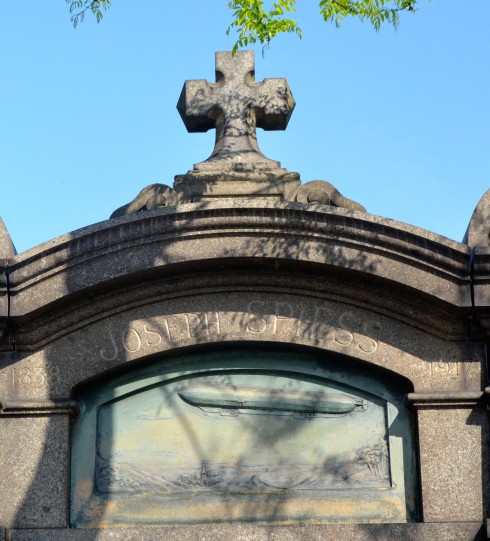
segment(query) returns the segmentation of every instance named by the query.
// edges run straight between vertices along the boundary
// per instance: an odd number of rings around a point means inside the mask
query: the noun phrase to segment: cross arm
[[[212,91],[212,86],[207,80],[187,80],[184,85],[178,101],[177,108],[188,132],[205,132],[215,127],[215,120],[211,117],[212,109],[207,104],[209,101],[209,96]]]
[[[295,102],[286,79],[283,78],[264,79],[261,83],[256,83],[260,88],[260,97],[259,104],[255,109],[257,126],[267,131],[276,130],[285,130],[295,106]]]

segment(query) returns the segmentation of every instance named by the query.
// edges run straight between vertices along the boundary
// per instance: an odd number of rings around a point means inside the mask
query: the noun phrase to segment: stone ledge
[[[22,415],[26,416],[39,415],[68,414],[72,416],[76,416],[78,412],[78,402],[71,400],[9,400],[0,402],[0,415]]]
[[[462,523],[381,524],[331,525],[282,526],[248,525],[195,525],[146,528],[72,529],[41,529],[9,530],[7,541],[182,541],[308,541],[322,541],[331,540],[354,541],[480,541],[487,539],[486,529],[482,523],[469,522]]]
[[[407,399],[409,406],[415,409],[426,407],[429,408],[443,407],[462,408],[471,408],[475,406],[484,398],[486,398],[485,391],[485,393],[478,391],[449,391],[423,392],[409,393]]]
[[[92,226],[54,240],[13,258],[10,264],[11,318],[23,317],[37,310],[47,309],[50,304],[61,300],[65,303],[69,295],[86,295],[91,288],[106,288],[110,280],[126,280],[131,276],[161,273],[176,265],[199,266],[205,261],[248,259],[255,261],[292,261],[305,264],[314,263],[324,266],[325,272],[346,270],[368,281],[375,279],[413,289],[437,301],[465,309],[471,307],[468,247],[419,229],[392,221],[345,209],[317,206],[314,211],[301,203],[281,204],[255,207],[251,202],[244,208],[218,203],[201,203],[150,211],[143,216],[131,215]]]

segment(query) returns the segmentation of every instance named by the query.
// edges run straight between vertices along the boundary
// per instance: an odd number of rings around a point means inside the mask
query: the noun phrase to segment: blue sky
[[[19,252],[75,229],[106,219],[116,208],[130,201],[144,186],[158,181],[172,185],[174,175],[186,172],[211,153],[215,133],[187,134],[175,106],[185,79],[214,79],[214,51],[231,49],[234,39],[224,34],[231,18],[226,0],[172,2],[168,0],[116,0],[99,25],[90,17],[74,31],[64,0],[3,2],[0,26],[0,60],[3,75],[0,87],[0,213]],[[418,14],[403,16],[397,32],[388,26],[377,33],[367,24],[347,20],[339,30],[321,20],[315,3],[298,0],[297,19],[304,32],[303,41],[289,35],[275,40],[262,58],[261,47],[256,47],[256,78],[287,77],[297,104],[286,132],[258,132],[260,148],[268,157],[281,161],[284,168],[299,172],[303,181],[327,179],[345,195],[363,204],[371,213],[407,222],[460,241],[476,204],[490,184],[490,31],[490,1],[421,0]]]

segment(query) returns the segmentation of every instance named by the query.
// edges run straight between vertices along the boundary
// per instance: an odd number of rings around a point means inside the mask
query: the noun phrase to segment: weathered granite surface
[[[16,251],[6,227],[2,219],[0,217],[0,343],[7,341],[8,343],[9,329],[9,325],[8,321],[9,309],[8,281],[7,272],[8,264],[10,260],[16,253]]]
[[[409,226],[363,214],[330,207],[280,204],[270,206],[209,203],[161,209],[99,224],[59,238],[13,258],[11,265],[11,310],[16,351],[3,358],[4,371],[0,383],[5,398],[65,397],[74,384],[103,370],[142,356],[198,344],[239,340],[274,341],[307,345],[346,354],[386,367],[391,366],[408,377],[419,391],[433,388],[481,391],[481,363],[484,356],[484,345],[466,340],[468,334],[478,336],[478,327],[468,316],[471,309],[470,277],[468,273],[469,250],[462,245]],[[154,345],[145,332],[145,324],[160,325],[170,317],[175,326]],[[34,386],[22,385],[12,376],[13,364],[40,374]],[[209,314],[208,330],[192,316],[191,329],[185,327],[188,314]],[[252,316],[267,324],[256,329],[250,323]],[[220,317],[220,333],[209,322]]]
[[[14,530],[9,533],[9,541],[185,541],[228,541],[232,539],[238,541],[322,541],[329,539],[356,541],[481,541],[486,539],[486,531],[479,521],[462,523],[385,525],[318,525],[296,526],[236,525],[210,525],[140,529],[70,530]]]
[[[421,297],[432,298],[437,306],[443,304],[469,308],[471,304],[468,247],[432,233],[387,219],[334,207],[317,205],[313,210],[299,203],[265,205],[251,201],[240,203],[203,203],[156,209],[147,214],[130,216],[94,225],[55,239],[12,258],[10,265],[11,315],[17,317],[47,307],[50,302],[88,292],[88,288],[102,287],[105,281],[131,276],[135,273],[157,273],[178,264],[187,269],[192,261],[200,261],[199,265],[219,259],[231,263],[247,257],[256,264],[270,262],[271,266],[290,261],[310,265],[321,264],[324,270],[342,272],[367,279],[397,283],[401,291],[410,289]]]
[[[361,212],[366,212],[366,209],[360,204],[345,197],[331,184],[323,180],[316,180],[304,183],[303,183],[295,195],[295,201],[301,203],[327,205],[344,208]]]
[[[490,330],[490,322],[488,318],[488,314],[490,306],[490,189],[482,197],[478,203],[473,213],[462,243],[468,244],[472,248],[471,265],[471,272],[473,279],[473,294],[475,307],[475,311],[482,325],[485,329]]]
[[[362,206],[346,198],[324,180],[300,185],[299,176],[260,154],[254,128],[285,128],[294,104],[285,79],[254,83],[251,53],[217,54],[217,82],[187,81],[178,108],[189,131],[218,130],[212,157],[176,179],[173,188],[159,183],[143,189],[135,200],[114,212],[113,219],[70,233],[18,255],[0,222],[0,454],[2,460],[0,522],[9,541],[83,541],[183,539],[294,540],[346,539],[352,541],[475,541],[486,537],[485,521],[490,513],[487,347],[490,324],[490,249],[488,245],[489,191],[479,203],[462,244],[409,225],[367,214]],[[347,381],[359,396],[329,394],[332,403],[353,405],[346,415],[368,412],[372,433],[347,449],[348,459],[327,456],[320,469],[312,458],[313,476],[298,480],[337,493],[331,497],[340,510],[335,516],[320,496],[321,514],[308,514],[308,498],[285,493],[297,486],[294,479],[247,492],[240,502],[249,511],[265,505],[262,516],[277,520],[276,524],[190,524],[180,527],[112,528],[128,524],[143,476],[147,485],[156,486],[151,517],[142,524],[176,523],[173,494],[178,494],[185,508],[185,490],[202,494],[192,504],[210,523],[204,501],[217,517],[223,504],[231,521],[258,515],[237,515],[227,493],[209,496],[206,492],[218,473],[209,470],[196,430],[181,421],[205,415],[235,419],[245,406],[215,408],[216,402],[197,403],[195,414],[182,414],[181,388],[162,387],[170,381],[211,381],[218,390],[233,382],[232,369],[255,382],[254,396],[269,392],[267,416],[277,415],[276,393],[311,398],[309,408],[286,426],[303,427],[333,413],[311,405],[314,385],[340,390]],[[179,478],[181,456],[163,436],[151,465],[144,449],[130,447],[143,433],[154,441],[152,429],[125,436],[127,410],[112,405],[134,397],[137,385],[157,403],[156,412],[134,409],[134,423],[176,419],[189,436],[187,475]],[[259,487],[255,474],[231,471],[232,483],[219,486]],[[160,453],[179,457],[169,479],[160,476]],[[246,366],[232,360],[233,350],[257,352]],[[282,440],[266,431],[261,448],[269,461],[269,448]],[[296,416],[299,412],[286,401],[277,417]],[[112,453],[126,455],[129,447],[139,461],[127,463]],[[287,505],[303,504],[294,525]],[[274,479],[284,476],[290,455],[282,449],[284,461]],[[68,528],[82,523],[101,526],[99,530]],[[68,484],[71,472],[79,481],[70,496]],[[157,383],[171,398],[151,395]],[[389,517],[393,524],[359,524],[355,522],[385,521]],[[268,383],[274,377],[291,379],[286,383]],[[161,417],[162,403],[174,413]],[[286,425],[277,419],[270,425],[277,429]],[[82,474],[70,468],[70,455]],[[152,467],[142,472],[140,458]],[[285,358],[298,353],[296,365]],[[360,416],[348,426],[362,426]],[[248,430],[254,438],[264,431]],[[316,524],[318,517],[333,524]],[[168,513],[160,512],[165,499]],[[338,478],[344,485],[339,497]],[[364,510],[352,509],[361,501]]]
[[[5,225],[2,219],[0,217],[0,258],[5,261],[14,255],[18,253],[17,252],[11,238]]]
[[[295,104],[286,79],[266,79],[260,83],[255,82],[254,77],[255,72],[253,51],[237,51],[233,56],[231,52],[216,52],[216,83],[212,84],[203,80],[189,80],[185,82],[177,107],[188,132],[204,132],[212,128],[216,128],[216,140],[213,152],[207,160],[194,166],[194,171],[203,171],[223,173],[227,171],[247,172],[252,180],[256,171],[274,172],[280,168],[279,162],[268,159],[259,150],[256,135],[256,126],[268,130],[285,130]]]
[[[214,150],[208,159],[195,165],[187,174],[175,176],[174,188],[179,194],[181,201],[191,202],[220,197],[254,196],[267,200],[290,199],[300,186],[299,175],[281,168],[280,163],[264,156],[257,145],[256,126],[268,130],[285,130],[295,104],[286,79],[266,79],[259,83],[254,81],[254,51],[238,51],[233,56],[231,52],[216,52],[216,84],[203,80],[189,80],[185,82],[177,107],[188,132],[201,132],[216,128],[216,138]]]
[[[368,366],[403,376],[415,394],[409,399],[418,412],[419,423],[423,518],[428,521],[471,521],[482,524],[488,505],[484,488],[487,484],[486,415],[479,413],[485,386],[485,333],[478,321],[486,315],[484,306],[479,314],[472,302],[471,248],[405,224],[319,203],[220,202],[161,207],[93,225],[9,259],[11,327],[16,349],[0,355],[0,399],[4,413],[0,418],[10,462],[25,454],[24,465],[12,469],[13,480],[4,475],[4,482],[17,489],[4,510],[3,523],[10,526],[58,527],[67,525],[67,453],[70,398],[77,385],[117,370],[140,367],[158,354],[162,359],[195,346],[254,344],[313,348],[345,359],[345,367]],[[451,533],[446,526],[412,525],[406,530],[345,526],[349,539],[390,538],[436,539],[435,530],[446,539],[473,539],[478,528],[468,525]],[[23,444],[22,430],[31,434],[47,424],[58,427],[50,439],[54,446],[42,449]],[[67,410],[51,417],[47,401],[65,400]],[[309,527],[300,534],[313,539],[335,526]],[[11,539],[35,539],[46,532],[11,532]],[[123,535],[123,530],[106,530],[93,539]],[[89,532],[52,531],[48,535],[83,536]],[[271,530],[268,535],[296,535],[299,530]],[[45,491],[46,478],[52,479],[53,491]],[[264,530],[257,526],[249,535],[264,535]],[[12,439],[20,442],[22,448],[16,455]],[[19,414],[36,413],[40,416],[13,418]]]
[[[175,206],[178,202],[179,196],[180,194],[165,184],[152,184],[142,189],[133,201],[117,209],[111,214],[110,218],[114,218],[138,212],[144,211],[170,206]]]
[[[315,301],[307,298],[313,293],[311,289],[296,287],[290,292],[262,276],[260,284],[235,279],[229,283],[220,276],[213,283],[222,291],[214,293],[196,287],[194,295],[184,294],[186,284],[192,284],[192,277],[182,283],[170,282],[168,289],[156,286],[131,306],[130,297],[118,296],[109,300],[115,303],[107,307],[108,313],[104,314],[103,298],[97,306],[90,304],[88,314],[80,307],[74,315],[85,316],[65,329],[60,329],[58,320],[45,321],[47,328],[33,330],[33,337],[43,336],[35,351],[20,351],[20,343],[28,337],[19,335],[19,350],[4,357],[0,391],[5,399],[45,399],[51,397],[67,397],[75,384],[108,370],[144,359],[148,356],[193,346],[240,341],[314,347],[353,357],[377,366],[393,370],[409,379],[417,391],[427,391],[434,388],[450,391],[482,391],[482,363],[485,357],[485,348],[478,342],[448,341],[373,311],[334,301],[326,297]],[[20,369],[28,371],[25,384],[19,379]],[[128,303],[123,310],[114,308],[117,302]],[[267,287],[275,287],[275,292],[267,292]],[[326,282],[318,282],[319,289]],[[236,292],[239,287],[244,293]]]
[[[478,203],[471,218],[463,240],[463,243],[467,244],[472,247],[488,247],[490,244],[490,190],[487,190]]]
[[[475,317],[479,320],[480,324],[486,329],[487,333],[490,331],[490,258],[490,247],[486,246],[476,246],[472,251],[471,266],[473,281],[473,296]]]
[[[195,345],[246,342],[303,345],[341,354],[393,371],[409,379],[423,404],[426,393],[446,391],[453,407],[469,401],[474,407],[481,395],[485,348],[481,342],[466,340],[472,324],[467,316],[471,304],[468,248],[453,242],[392,221],[316,205],[313,210],[299,204],[243,207],[214,203],[153,210],[146,215],[125,217],[85,229],[15,257],[11,262],[12,310],[17,351],[2,355],[0,390],[4,403],[40,401],[55,398],[68,399],[75,385],[130,362],[136,366],[150,356]],[[482,518],[482,487],[481,426],[466,426],[471,409],[431,410],[419,409],[424,514],[429,520],[477,520]],[[29,525],[19,512],[20,500],[12,500],[11,524]],[[434,458],[434,441],[446,446],[440,460]],[[451,461],[459,475],[447,478],[447,462]],[[269,241],[272,227],[284,240]],[[338,248],[345,238],[345,248],[327,250],[333,238]],[[233,238],[223,240],[222,232],[234,232]],[[42,520],[35,513],[30,520]]]
[[[424,521],[433,522],[480,520],[483,511],[486,516],[489,511],[488,493],[483,487],[488,486],[488,415],[482,407],[453,408],[442,411],[436,407],[425,406],[418,408],[418,423],[422,493],[424,504]],[[477,486],[482,486],[482,491],[475,490]]]
[[[152,209],[178,205],[187,202],[194,202],[204,200],[215,200],[222,198],[233,200],[246,197],[263,203],[283,201],[344,208],[361,212],[366,212],[365,208],[360,204],[345,197],[329,182],[322,180],[315,180],[299,185],[299,176],[295,173],[286,173],[277,177],[263,172],[254,174],[253,180],[248,173],[230,172],[225,174],[219,173],[200,176],[196,174],[180,175],[175,177],[174,190],[165,184],[152,184],[146,187],[129,203],[117,209],[110,216],[114,218],[138,212],[145,212]]]
[[[0,413],[0,456],[3,460],[0,478],[0,493],[2,497],[0,508],[0,524],[7,527],[28,528],[59,528],[68,526],[69,462],[69,427],[70,423],[68,415],[36,415],[28,405],[20,415]]]

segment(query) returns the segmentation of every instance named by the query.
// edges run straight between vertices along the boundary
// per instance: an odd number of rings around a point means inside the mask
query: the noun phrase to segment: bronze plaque
[[[84,406],[74,431],[72,523],[76,526],[130,525],[227,521],[324,522],[406,522],[414,512],[413,487],[414,474],[410,416],[396,396],[397,385],[392,389],[361,371],[350,374],[335,361],[319,362],[314,356],[276,351],[241,350],[197,355],[159,363],[92,388],[79,394]]]

